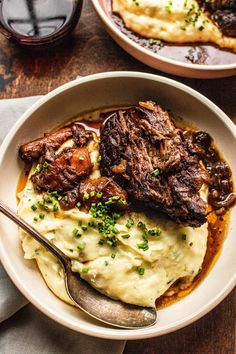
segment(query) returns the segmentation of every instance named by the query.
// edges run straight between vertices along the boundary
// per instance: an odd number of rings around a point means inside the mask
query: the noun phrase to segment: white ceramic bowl
[[[136,43],[123,33],[119,29],[113,22],[110,15],[109,16],[108,0],[92,0],[93,5],[98,15],[104,24],[106,29],[113,39],[126,51],[131,55],[145,64],[159,70],[175,75],[193,78],[218,78],[236,75],[236,61],[232,64],[208,65],[185,63],[156,54]]]
[[[83,112],[105,107],[135,104],[140,100],[152,99],[181,116],[193,125],[207,131],[211,134],[220,150],[231,166],[235,174],[236,168],[235,154],[236,148],[236,128],[230,120],[221,110],[205,97],[188,87],[175,81],[162,77],[144,73],[130,72],[113,72],[92,75],[66,84],[46,95],[30,108],[19,120],[11,130],[0,149],[0,198],[16,210],[16,186],[22,166],[17,154],[19,145],[37,137],[53,128],[59,124]],[[122,339],[138,339],[162,335],[183,327],[198,319],[217,305],[232,290],[236,283],[236,259],[235,255],[236,243],[236,208],[232,212],[229,229],[220,258],[201,284],[189,295],[180,301],[158,312],[158,321],[155,326],[137,330],[124,330],[110,327],[94,320],[75,308],[64,303],[57,298],[53,294],[47,287],[33,261],[24,260],[16,226],[4,216],[0,214],[0,256],[3,264],[10,277],[22,293],[41,311],[56,321],[72,329],[86,334],[105,338]]]

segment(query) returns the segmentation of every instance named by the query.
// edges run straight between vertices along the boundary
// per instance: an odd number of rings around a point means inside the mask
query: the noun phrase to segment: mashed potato
[[[200,42],[209,42],[214,43],[223,48],[227,48],[236,52],[236,38],[224,36],[218,28],[207,15],[202,11],[201,11],[197,1],[191,0],[113,0],[113,11],[121,16],[127,28],[147,38],[160,39],[168,42],[177,43]]]
[[[190,284],[198,273],[203,261],[206,250],[208,233],[207,223],[198,228],[182,227],[166,217],[156,214],[151,216],[143,213],[127,213],[118,218],[115,226],[117,230],[117,246],[113,247],[105,243],[101,244],[101,235],[96,225],[99,220],[95,218],[88,212],[76,208],[66,211],[61,210],[59,206],[53,208],[49,204],[47,212],[40,209],[40,203],[42,196],[34,191],[30,178],[23,191],[19,194],[20,202],[18,208],[19,215],[32,225],[43,235],[53,243],[71,259],[73,271],[77,272],[96,289],[112,298],[121,300],[125,302],[142,306],[154,306],[156,298],[160,297],[177,279],[183,278],[186,284]],[[68,303],[72,303],[67,294],[65,288],[62,267],[55,257],[24,231],[19,230],[26,259],[36,259],[39,268],[49,288],[60,298]],[[92,142],[89,147],[91,159],[94,164],[93,171],[90,177],[94,178],[99,176],[98,151],[98,146],[97,142]],[[139,225],[144,226],[149,230],[155,230],[154,235],[150,236],[148,242],[149,248],[143,247],[142,229]]]

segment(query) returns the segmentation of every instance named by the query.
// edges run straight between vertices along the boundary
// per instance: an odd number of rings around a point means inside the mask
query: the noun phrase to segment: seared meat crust
[[[91,137],[91,132],[86,131],[83,126],[78,123],[71,124],[72,125],[49,134],[25,144],[20,147],[19,152],[21,159],[27,162],[33,162],[38,160],[42,155],[46,161],[52,161],[55,157],[55,151],[66,141],[72,137],[75,143],[75,144],[79,146],[83,146],[87,144],[87,143]]]
[[[89,152],[86,145],[92,136],[91,132],[86,130],[79,122],[75,122],[69,127],[57,131],[42,138],[37,139],[21,146],[19,152],[21,158],[28,162],[38,161],[38,164],[34,173],[32,174],[31,179],[35,189],[39,192],[57,192],[60,197],[59,202],[62,209],[67,210],[73,208],[79,202],[89,208],[92,203],[104,203],[108,202],[111,209],[119,211],[125,210],[128,206],[127,197],[127,193],[115,182],[111,178],[104,177],[93,179],[87,178],[92,170],[92,165]],[[64,142],[72,138],[76,147],[62,149],[59,154],[56,152]],[[84,195],[89,195],[88,199],[84,198]]]
[[[40,156],[45,155],[46,151],[52,150],[54,151],[59,148],[61,144],[62,144],[67,140],[72,137],[72,133],[71,128],[67,127],[69,128],[64,128],[57,131],[53,133],[46,135],[31,142],[25,144],[21,146],[19,150],[19,154],[22,160],[29,162],[37,161],[40,157]]]
[[[73,189],[78,182],[88,176],[92,168],[90,157],[88,151],[86,147],[81,147],[79,148],[70,150],[61,154],[53,162],[49,164],[40,171],[32,175],[31,179],[35,188],[39,191],[52,191],[65,192]]]
[[[198,156],[190,154],[185,144],[182,130],[176,128],[170,118],[169,114],[156,105],[144,103],[139,107],[132,108],[125,111],[119,111],[112,114],[104,123],[101,129],[101,137],[100,152],[102,156],[101,167],[103,175],[111,177],[126,190],[131,198],[145,205],[159,210],[167,214],[174,220],[185,225],[198,226],[206,222],[206,204],[201,198],[199,192],[204,180],[209,177],[200,164]]]

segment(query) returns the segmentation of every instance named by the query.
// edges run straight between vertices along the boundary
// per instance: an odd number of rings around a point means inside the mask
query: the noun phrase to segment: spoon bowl
[[[114,300],[100,293],[96,290],[80,277],[78,273],[72,272],[71,267],[71,260],[57,247],[48,240],[29,224],[20,217],[12,210],[1,201],[0,202],[0,211],[9,218],[40,243],[44,247],[54,255],[60,262],[64,271],[65,284],[68,295],[77,307],[78,307],[89,315],[107,324],[118,327],[130,329],[135,329],[150,326],[156,323],[157,313],[155,308],[140,307],[135,305],[127,304],[117,300]]]

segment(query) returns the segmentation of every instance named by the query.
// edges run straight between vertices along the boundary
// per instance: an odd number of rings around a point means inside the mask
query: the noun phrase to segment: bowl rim
[[[118,36],[119,39],[124,42],[129,46],[142,53],[143,55],[148,56],[155,60],[157,59],[165,63],[177,66],[184,68],[192,69],[199,72],[204,71],[225,71],[236,69],[236,62],[232,64],[223,64],[209,65],[197,64],[185,63],[173,59],[167,58],[151,51],[143,47],[132,40],[118,29],[118,28],[107,15],[103,9],[100,2],[102,0],[91,0],[94,7],[97,13],[104,23],[115,36]]]
[[[185,327],[199,319],[205,315],[220,303],[233,289],[236,284],[236,272],[234,275],[221,290],[218,294],[217,294],[204,306],[199,310],[181,320],[177,321],[170,326],[167,326],[157,333],[157,327],[149,327],[139,330],[131,330],[117,329],[116,333],[112,327],[112,333],[108,333],[110,328],[89,328],[89,325],[79,326],[66,319],[43,303],[37,298],[31,295],[24,282],[19,276],[11,263],[0,239],[0,259],[9,276],[20,291],[33,305],[50,318],[64,326],[81,333],[92,336],[106,339],[125,340],[145,339],[170,333]],[[232,133],[236,141],[236,127],[227,115],[223,111],[207,98],[193,89],[175,80],[167,78],[162,76],[140,72],[128,71],[117,71],[115,72],[109,72],[94,74],[71,81],[55,89],[41,98],[28,109],[17,121],[10,130],[0,147],[0,168],[9,144],[14,136],[21,127],[24,122],[29,119],[32,114],[39,108],[54,97],[61,93],[81,84],[93,81],[114,78],[137,78],[157,81],[171,86],[183,91],[199,100],[203,104],[208,106],[228,128]]]

